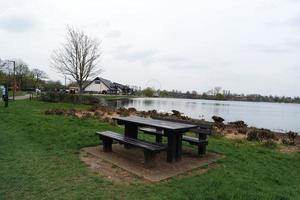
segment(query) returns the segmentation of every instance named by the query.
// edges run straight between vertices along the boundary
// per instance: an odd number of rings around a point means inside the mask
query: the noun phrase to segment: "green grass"
[[[135,96],[121,95],[98,95],[99,98],[102,98],[106,100],[119,100],[126,99],[135,98]]]
[[[7,109],[0,104],[0,200],[27,199],[33,200],[48,199],[172,199],[207,199],[211,200],[218,199],[247,199],[251,200],[258,199],[272,199],[276,200],[293,199],[300,199],[300,153],[288,154],[279,153],[274,149],[270,149],[258,144],[242,141],[232,141],[217,137],[210,137],[209,150],[225,154],[225,158],[218,162],[220,167],[209,170],[206,174],[180,179],[174,178],[170,181],[157,184],[116,184],[88,171],[84,164],[79,159],[79,151],[82,147],[96,145],[100,143],[94,132],[98,130],[113,130],[121,133],[123,129],[92,119],[79,119],[71,117],[52,116],[44,115],[44,110],[50,108],[70,108],[75,106],[70,104],[55,104],[34,101],[22,100],[11,103]],[[87,106],[76,105],[76,108],[83,108]]]
[[[27,94],[26,92],[22,91],[16,91],[15,94],[15,96],[23,96]],[[13,91],[9,91],[9,96],[11,97],[13,95]]]

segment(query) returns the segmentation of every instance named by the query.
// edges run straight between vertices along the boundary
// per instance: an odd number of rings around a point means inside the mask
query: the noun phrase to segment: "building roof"
[[[114,84],[109,80],[103,78],[97,77],[91,81],[86,85],[85,85],[84,89],[94,82],[95,80],[99,80],[106,86],[110,89],[113,89],[114,88]]]
[[[98,80],[102,82],[108,89],[108,90],[113,91],[119,90],[119,89],[123,91],[125,90],[126,91],[130,90],[130,87],[125,85],[114,82],[110,82],[112,81],[99,77],[97,77],[84,86],[84,89],[94,82],[94,81]]]
[[[115,83],[113,83],[115,88],[118,88],[123,89],[128,88],[128,86],[114,82]]]

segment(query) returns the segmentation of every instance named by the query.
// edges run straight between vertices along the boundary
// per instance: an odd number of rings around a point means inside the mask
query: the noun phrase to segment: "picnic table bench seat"
[[[188,142],[193,145],[203,144],[204,145],[208,145],[208,141],[207,139],[203,139],[199,140],[199,139],[194,137],[183,135],[182,140]]]
[[[164,136],[164,135],[163,131],[159,130],[155,129],[157,128],[145,127],[141,127],[143,128],[139,128],[139,130],[147,134],[155,135],[156,137],[156,141],[157,143],[161,143],[162,141],[162,136]]]
[[[125,136],[111,131],[106,131],[102,132],[96,132],[96,133],[103,142],[103,151],[106,152],[111,152],[112,150],[112,144],[113,140],[117,141],[121,144],[133,146],[138,147],[144,150],[144,163],[146,167],[153,167],[155,163],[155,157],[156,153],[158,153],[162,151],[164,151],[168,148],[164,145],[160,144],[156,144],[141,140],[128,137]]]

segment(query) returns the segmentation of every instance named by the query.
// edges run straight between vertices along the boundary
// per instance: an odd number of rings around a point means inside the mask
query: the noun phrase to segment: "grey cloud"
[[[113,50],[114,57],[119,60],[124,60],[130,62],[142,62],[142,63],[147,65],[155,63],[158,63],[170,68],[190,69],[194,69],[199,67],[199,65],[193,64],[191,63],[186,59],[180,56],[168,55],[161,55],[161,53],[157,50],[152,49],[144,50],[138,50],[134,49],[134,47],[130,45],[123,45],[118,47],[114,52]]]
[[[146,50],[139,50],[135,49],[130,45],[122,45],[112,52],[112,53],[116,59],[120,60],[124,60],[130,62],[141,62],[145,64],[149,64],[155,62],[156,60],[156,58],[155,58],[158,52],[158,51],[152,49]]]
[[[252,51],[256,51],[265,53],[276,54],[286,54],[294,51],[298,49],[300,50],[300,41],[290,40],[284,40],[280,42],[282,43],[272,44],[252,44],[245,47],[244,48],[244,49]]]
[[[178,56],[173,56],[168,55],[164,56],[162,56],[158,59],[161,60],[159,61],[172,63],[175,62],[185,62],[186,60],[185,58]]]
[[[202,68],[208,68],[208,64],[199,63],[201,64],[192,62],[185,58],[180,56],[170,55],[161,55],[161,53],[157,50],[152,49],[144,50],[137,50],[131,45],[122,45],[112,52],[112,53],[117,60],[121,60],[129,62],[140,62],[144,64],[148,65],[156,63],[171,69],[182,69],[180,70],[190,69],[190,70]],[[216,63],[209,63],[214,65]]]
[[[285,27],[287,27],[300,28],[300,15],[297,15],[288,19],[282,20],[281,19],[277,21],[270,21],[266,23],[265,23],[268,28]]]
[[[291,19],[290,20],[290,24],[296,26],[300,28],[300,15],[299,15],[295,17]]]
[[[36,23],[36,21],[32,18],[28,16],[24,15],[17,15],[15,16],[7,16],[1,17],[0,22],[0,30],[2,30],[12,32],[22,32],[30,30],[35,27]]]
[[[287,53],[288,51],[287,47],[286,47],[282,45],[272,45],[258,44],[256,45],[251,45],[250,48],[251,49],[255,51],[257,51],[267,53]]]
[[[115,39],[120,38],[122,34],[121,31],[115,30],[113,31],[111,31],[107,33],[105,37]]]
[[[100,27],[110,27],[110,25],[111,25],[109,20],[105,19],[100,19],[98,20],[94,23],[91,24],[91,26]]]
[[[169,68],[176,69],[180,69],[182,70],[189,69],[189,70],[202,68],[207,67],[201,64],[191,63],[186,62],[188,63],[173,63],[168,65]]]

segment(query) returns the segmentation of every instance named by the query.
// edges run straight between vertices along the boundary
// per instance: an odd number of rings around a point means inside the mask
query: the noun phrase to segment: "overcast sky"
[[[192,1],[160,0],[85,0],[81,1],[71,0],[0,0],[0,58],[4,59],[21,58],[32,68],[40,68],[47,72],[52,80],[63,79],[49,67],[49,59],[53,50],[63,43],[67,25],[81,29],[89,35],[100,39],[102,55],[101,64],[104,71],[100,76],[117,82],[144,87],[148,85],[159,85],[163,89],[175,89],[183,91],[192,90],[203,92],[217,86],[239,93],[253,93],[295,96],[300,96],[300,0],[196,0]]]

